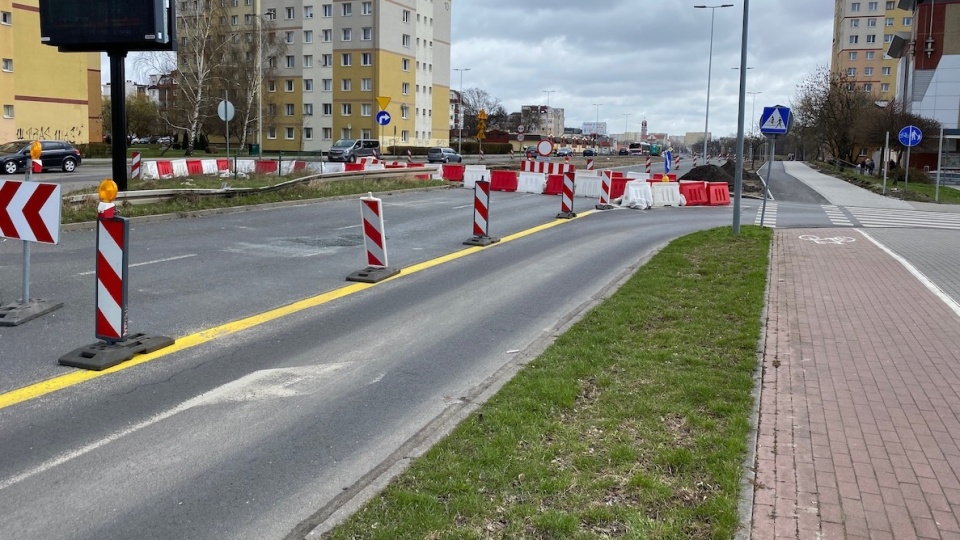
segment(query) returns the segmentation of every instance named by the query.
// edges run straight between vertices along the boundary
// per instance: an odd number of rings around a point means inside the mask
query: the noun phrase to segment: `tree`
[[[127,96],[125,101],[127,122],[126,131],[126,135],[135,135],[142,136],[155,134],[159,125],[159,113],[157,105],[147,95],[139,93],[133,96]]]
[[[486,130],[505,128],[508,116],[499,99],[492,96],[486,91],[478,88],[470,88],[462,92],[464,129],[468,133],[476,133],[477,125],[477,115],[481,109],[485,110],[488,116],[486,124]]]
[[[926,135],[917,148],[922,150],[937,151],[938,139],[929,135],[939,132],[940,125],[937,121],[919,116],[908,112],[902,101],[893,100],[883,106],[879,105],[865,110],[862,115],[858,118],[853,130],[858,142],[863,145],[873,147],[883,147],[889,133],[891,146],[901,146],[897,137],[901,129],[910,125],[916,126]],[[884,161],[889,158],[883,157]]]
[[[821,67],[798,85],[796,100],[793,107],[795,111],[794,125],[801,121],[804,129],[809,128],[818,141],[835,157],[852,161],[856,142],[854,127],[858,118],[868,108],[873,106],[874,100],[842,72],[831,72],[827,67]]]

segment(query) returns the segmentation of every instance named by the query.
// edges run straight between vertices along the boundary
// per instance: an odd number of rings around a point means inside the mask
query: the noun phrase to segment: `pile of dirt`
[[[734,177],[726,172],[720,167],[713,165],[703,165],[694,168],[679,178],[681,180],[688,180],[714,182],[726,182],[731,185],[734,181]]]
[[[733,193],[735,180],[736,168],[736,161],[729,160],[722,166],[708,165],[698,166],[679,178],[682,180],[692,180],[714,182],[726,182],[729,186],[731,193]],[[744,168],[742,179],[742,193],[745,195],[761,195],[763,191],[763,185],[761,179],[754,171]]]

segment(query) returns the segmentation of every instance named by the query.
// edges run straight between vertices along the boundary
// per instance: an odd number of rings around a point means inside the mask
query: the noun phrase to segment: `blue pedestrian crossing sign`
[[[375,118],[377,123],[381,126],[385,126],[389,124],[391,120],[391,116],[388,112],[384,111],[380,111],[376,114]]]
[[[907,147],[912,147],[917,145],[922,139],[922,132],[917,126],[910,125],[901,129],[898,135],[899,140],[901,144]]]
[[[765,135],[783,135],[787,133],[791,120],[791,112],[789,108],[778,105],[771,107],[764,107],[763,112],[760,118],[760,132]]]

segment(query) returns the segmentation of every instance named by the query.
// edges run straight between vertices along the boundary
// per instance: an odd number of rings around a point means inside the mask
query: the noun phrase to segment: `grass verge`
[[[504,387],[353,516],[324,537],[334,539],[373,538],[479,539],[486,538],[588,539],[613,537],[670,539],[733,538],[739,522],[737,507],[752,406],[752,373],[756,368],[771,230],[748,226],[735,238],[727,228],[704,231],[678,239],[657,254],[611,297],[598,305]]]
[[[886,186],[887,190],[886,196],[893,198],[911,201],[947,204],[960,204],[960,191],[951,187],[940,185],[938,198],[934,183],[910,180],[905,191],[903,182],[895,183],[892,179],[888,178]],[[836,177],[854,185],[867,189],[878,194],[883,194],[883,180],[882,176],[875,177],[842,170],[823,162],[808,162],[819,172]]]
[[[260,194],[228,197],[203,197],[195,195],[184,195],[168,201],[148,204],[121,204],[119,214],[125,217],[183,213],[205,210],[272,203],[335,197],[415,189],[438,186],[451,185],[447,182],[400,177],[348,180],[323,181],[294,185],[278,191]],[[129,191],[158,189],[217,189],[224,180],[210,177],[181,178],[175,181],[151,182],[132,182],[128,187]],[[73,205],[64,205],[62,212],[62,224],[96,221],[96,202]],[[271,185],[293,178],[271,176],[250,178],[228,183],[232,187],[259,187]],[[77,192],[96,192],[95,187]]]

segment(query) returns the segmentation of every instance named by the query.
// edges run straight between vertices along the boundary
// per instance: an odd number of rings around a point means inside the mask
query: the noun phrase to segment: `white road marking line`
[[[189,254],[150,261],[127,265],[130,267],[135,267],[147,265],[173,261],[193,257],[197,254]],[[82,272],[77,275],[90,275],[95,274],[95,270],[93,271]]]

